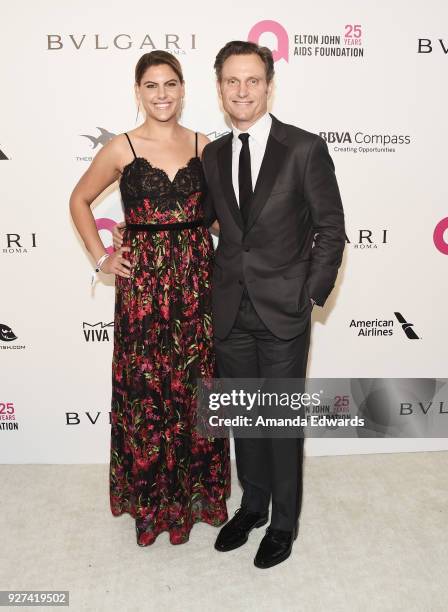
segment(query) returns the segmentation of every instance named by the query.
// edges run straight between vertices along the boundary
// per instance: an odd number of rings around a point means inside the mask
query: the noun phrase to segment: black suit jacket
[[[291,125],[284,124],[272,116],[272,125],[260,171],[255,187],[247,226],[244,225],[232,185],[232,133],[206,145],[203,152],[203,165],[208,190],[204,205],[208,226],[217,218],[220,226],[219,244],[216,251],[213,280],[213,315],[214,333],[219,338],[225,338],[229,333],[235,320],[244,285],[259,316],[270,331],[279,338],[288,339],[300,334],[306,328],[312,308],[310,296],[322,307],[333,288],[345,245],[344,215],[333,163],[324,140],[318,136]]]

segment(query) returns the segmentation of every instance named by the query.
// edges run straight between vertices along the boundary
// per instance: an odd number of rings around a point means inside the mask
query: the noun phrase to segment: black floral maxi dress
[[[126,133],[135,158],[123,170],[120,187],[127,226],[124,237],[124,246],[130,246],[131,278],[116,277],[115,323],[112,373],[112,412],[110,478],[110,504],[113,515],[130,514],[136,521],[137,543],[143,546],[151,544],[162,531],[168,531],[171,544],[187,542],[193,523],[201,521],[217,526],[227,520],[226,501],[230,491],[229,445],[226,439],[201,438],[194,429],[196,406],[196,378],[215,377],[215,361],[212,342],[211,313],[211,278],[213,258],[213,246],[208,229],[198,224],[203,214],[201,200],[204,190],[204,180],[201,161],[196,153],[171,181],[165,171],[152,166],[148,160],[137,156]],[[183,224],[177,230],[140,231],[136,224],[173,224]]]

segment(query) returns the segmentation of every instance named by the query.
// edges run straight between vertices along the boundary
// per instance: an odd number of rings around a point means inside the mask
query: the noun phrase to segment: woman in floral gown
[[[195,430],[197,379],[215,377],[211,322],[211,281],[213,249],[210,235],[203,222],[202,200],[204,183],[200,154],[207,141],[206,137],[186,129],[178,123],[184,92],[181,67],[175,56],[163,51],[153,51],[142,56],[135,68],[135,94],[146,115],[144,123],[134,130],[113,138],[98,154],[75,188],[70,203],[73,220],[100,271],[116,274],[115,326],[112,377],[112,417],[110,479],[110,504],[114,516],[129,513],[135,520],[138,545],[152,544],[160,532],[167,531],[172,544],[187,542],[192,525],[200,520],[218,527],[227,519],[226,498],[230,494],[229,450],[228,439],[201,438]],[[107,258],[89,206],[103,190],[119,178],[126,223],[123,246]]]

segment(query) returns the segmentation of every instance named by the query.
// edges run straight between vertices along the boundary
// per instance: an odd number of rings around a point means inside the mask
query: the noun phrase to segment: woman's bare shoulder
[[[198,147],[199,155],[202,156],[202,152],[205,147],[210,141],[210,140],[205,134],[198,132]]]

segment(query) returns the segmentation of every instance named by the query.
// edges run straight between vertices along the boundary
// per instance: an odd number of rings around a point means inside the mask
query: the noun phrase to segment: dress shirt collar
[[[270,131],[272,123],[272,119],[268,112],[266,113],[256,121],[249,129],[245,131],[249,133],[251,138],[258,144],[265,144],[268,138]],[[234,144],[238,140],[239,134],[244,133],[244,131],[240,130],[232,124],[233,138]]]

